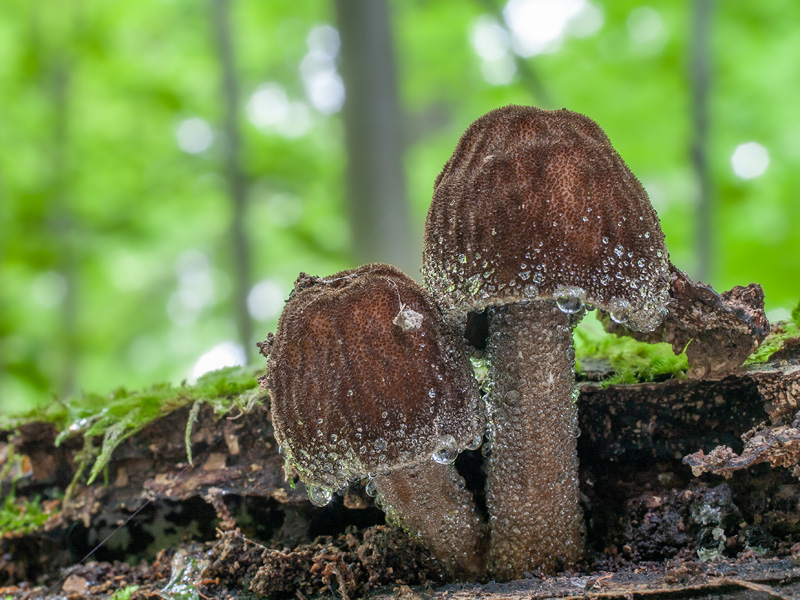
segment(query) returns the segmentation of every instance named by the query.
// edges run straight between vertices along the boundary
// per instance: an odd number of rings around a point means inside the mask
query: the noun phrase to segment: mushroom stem
[[[481,523],[470,492],[464,489],[463,481],[452,464],[439,464],[432,461],[429,465],[418,465],[397,470],[377,476],[373,480],[386,514],[407,530],[416,533],[453,575],[460,580],[477,580],[484,572],[484,550],[485,542],[481,527]]]
[[[489,571],[493,577],[503,580],[521,578],[526,571],[553,573],[572,566],[581,558],[583,547],[583,528],[579,497],[577,446],[577,408],[573,398],[574,382],[574,358],[571,317],[560,310],[554,301],[534,301],[526,304],[507,305],[489,309],[489,337],[487,347],[490,385],[489,402],[489,440],[491,444],[487,473],[487,499],[491,529]]]

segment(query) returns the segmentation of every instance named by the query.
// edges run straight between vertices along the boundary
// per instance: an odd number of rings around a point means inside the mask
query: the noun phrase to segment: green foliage
[[[602,382],[603,386],[651,381],[664,377],[681,377],[688,368],[685,352],[678,355],[674,354],[670,345],[665,343],[651,344],[640,342],[628,337],[621,337],[605,332],[600,323],[592,316],[584,319],[575,332],[576,368],[579,373],[582,368],[582,363],[589,359],[599,359],[607,362],[612,372],[611,376]]]
[[[135,389],[156,381],[181,382],[204,352],[222,341],[236,339],[235,254],[230,233],[233,211],[228,189],[219,60],[211,33],[213,16],[208,4],[191,0],[150,3],[91,2],[67,5],[52,15],[36,9],[37,3],[5,1],[0,26],[0,87],[3,91],[0,141],[0,413],[47,405],[47,419],[68,425],[76,420],[65,404],[50,402],[53,396],[65,399],[80,390]],[[389,2],[397,61],[412,226],[420,238],[434,180],[466,126],[485,111],[512,102],[578,110],[595,119],[647,189],[660,216],[672,261],[693,276],[697,265],[697,183],[688,146],[693,135],[687,67],[690,63],[692,3],[596,2],[538,55],[515,54],[502,13],[504,2]],[[256,325],[256,340],[269,332],[299,270],[321,275],[352,266],[350,240],[373,232],[349,232],[346,210],[346,141],[340,113],[328,114],[314,108],[301,73],[314,66],[309,34],[319,26],[336,22],[331,2],[242,2],[231,3],[239,101],[240,154],[248,196],[244,221],[252,254],[251,283],[267,282],[278,300]],[[719,290],[754,281],[763,284],[769,310],[781,308],[797,297],[800,274],[800,206],[792,192],[800,186],[797,104],[798,1],[778,0],[766,3],[717,3],[712,25],[709,162],[714,190],[714,271],[707,282]],[[289,106],[281,125],[308,125],[292,131],[256,125],[247,112],[253,93],[262,85],[277,86]],[[771,161],[764,175],[744,180],[733,173],[730,162],[735,147],[752,140],[765,146]],[[207,151],[182,151],[175,138],[179,125],[195,117],[206,121],[215,137]],[[479,30],[500,33],[482,57]],[[151,405],[114,435],[123,435],[156,408]],[[100,395],[85,419],[101,410],[110,399]],[[510,69],[508,78],[492,79],[499,69]]]

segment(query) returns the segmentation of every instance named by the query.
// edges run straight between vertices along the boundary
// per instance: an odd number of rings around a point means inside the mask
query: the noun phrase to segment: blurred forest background
[[[156,0],[141,2],[70,0],[48,5],[23,0],[4,0],[0,9],[0,411],[14,411],[80,392],[189,380],[212,368],[246,361],[264,365],[253,344],[271,332],[299,271],[322,275],[373,260],[393,262],[419,279],[422,229],[435,178],[467,125],[486,111],[510,103],[573,109],[595,118],[648,191],[661,219],[674,264],[720,291],[754,281],[763,284],[770,318],[786,317],[800,296],[800,168],[800,37],[800,3],[793,1],[751,2],[587,0]]]

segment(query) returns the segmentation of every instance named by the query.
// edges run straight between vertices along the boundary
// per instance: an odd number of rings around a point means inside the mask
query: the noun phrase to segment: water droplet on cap
[[[452,435],[444,435],[439,441],[432,453],[432,459],[439,464],[449,464],[455,461],[458,454],[458,450],[455,439]]]
[[[608,312],[610,317],[614,322],[619,324],[624,323],[629,319],[631,310],[629,302],[623,298],[613,297],[609,303],[608,308]]]
[[[331,490],[316,486],[311,486],[307,488],[308,498],[314,506],[322,507],[328,505],[332,498],[332,494]]]
[[[567,314],[573,314],[579,312],[583,307],[583,300],[582,302],[583,291],[578,288],[561,288],[555,292],[556,303],[561,311]]]
[[[478,434],[467,444],[467,449],[472,450],[476,450],[481,447],[483,440],[482,434]]]

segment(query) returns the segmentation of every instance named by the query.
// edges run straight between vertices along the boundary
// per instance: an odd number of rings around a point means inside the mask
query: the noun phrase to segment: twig
[[[732,578],[727,578],[720,581],[720,583],[725,583],[739,586],[748,589],[768,594],[773,597],[782,600],[796,600],[795,596],[788,596],[781,593],[777,590],[769,586],[745,580]]]

